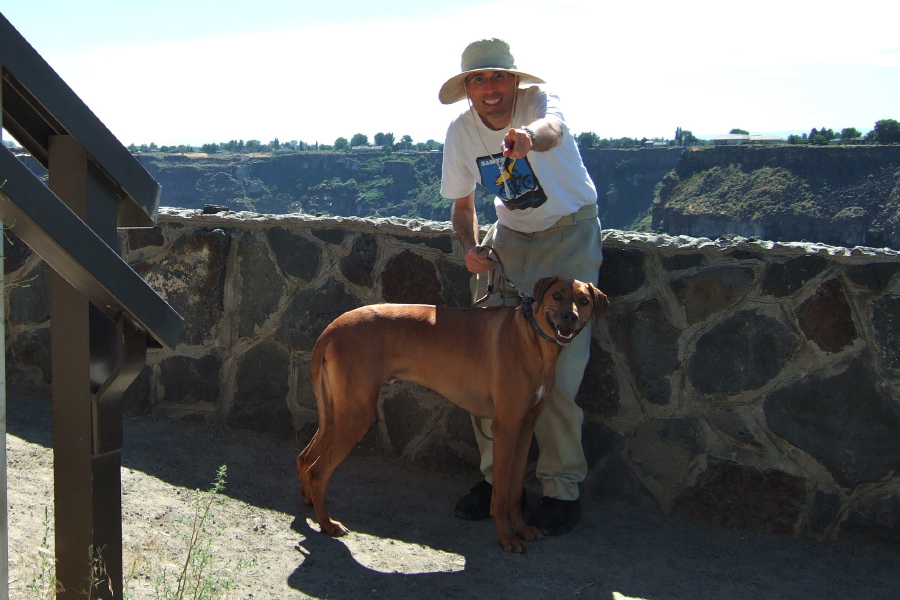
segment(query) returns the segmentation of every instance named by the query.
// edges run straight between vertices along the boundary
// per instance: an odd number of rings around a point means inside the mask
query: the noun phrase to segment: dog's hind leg
[[[330,518],[325,499],[325,493],[330,478],[336,468],[363,438],[374,420],[381,382],[360,383],[358,379],[348,373],[342,382],[329,382],[329,396],[327,404],[330,410],[323,432],[321,421],[320,428],[309,447],[298,458],[298,469],[304,494],[313,505],[317,520],[324,533],[331,535],[344,535],[349,531],[340,523]]]
[[[312,501],[309,491],[309,484],[307,475],[308,467],[314,459],[309,458],[313,448],[317,445],[318,430],[309,443],[299,455],[296,460],[296,466],[300,483],[302,500],[306,505],[310,505]]]

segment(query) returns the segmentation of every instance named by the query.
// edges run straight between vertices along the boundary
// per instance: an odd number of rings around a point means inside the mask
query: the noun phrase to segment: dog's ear
[[[604,293],[592,284],[588,283],[589,290],[593,301],[594,310],[593,311],[593,317],[595,322],[599,320],[607,311],[609,306],[609,300],[605,293]]]
[[[552,276],[543,278],[537,281],[534,287],[533,293],[536,303],[541,304],[544,295],[553,284],[559,280],[559,276]]]

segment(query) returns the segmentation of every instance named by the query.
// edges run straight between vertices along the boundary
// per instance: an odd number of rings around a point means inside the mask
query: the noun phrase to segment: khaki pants
[[[493,247],[502,261],[505,273],[519,291],[532,295],[536,280],[554,275],[597,284],[602,259],[600,222],[596,217],[596,205],[562,219],[557,224],[542,232],[524,234],[493,224],[481,244]],[[589,324],[561,353],[558,360],[555,385],[536,424],[535,435],[540,451],[535,474],[542,483],[543,495],[565,500],[573,500],[579,497],[578,483],[584,480],[587,470],[581,439],[583,413],[574,400],[589,358],[591,329]],[[473,418],[473,425],[483,433],[475,432],[481,456],[481,469],[487,481],[493,484],[493,442],[485,437],[490,435],[490,420]],[[516,290],[509,287],[502,288],[505,299],[500,294],[500,275],[495,277],[495,292],[484,305],[517,305],[519,300]],[[484,273],[475,277],[474,299],[481,298],[486,292],[490,273]]]

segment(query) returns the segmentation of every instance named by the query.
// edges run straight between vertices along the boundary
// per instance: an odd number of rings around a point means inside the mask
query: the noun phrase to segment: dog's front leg
[[[516,441],[516,449],[513,456],[512,476],[510,484],[510,498],[520,498],[524,487],[524,481],[527,464],[528,456],[533,436],[533,431],[537,415],[537,411],[532,410],[526,415],[522,428]],[[527,541],[542,539],[542,535],[537,527],[527,525],[523,518],[521,508],[521,501],[513,501],[510,505],[510,519],[513,531],[518,537]]]
[[[491,512],[497,531],[498,540],[505,551],[524,553],[525,549],[522,539],[515,534],[509,524],[514,510],[518,510],[518,520],[522,522],[520,506],[512,507],[513,502],[518,505],[520,500],[521,487],[513,499],[510,490],[511,482],[516,479],[513,475],[513,468],[516,463],[514,453],[517,449],[518,427],[512,429],[502,421],[495,418],[491,426],[494,448],[494,479],[491,506]]]

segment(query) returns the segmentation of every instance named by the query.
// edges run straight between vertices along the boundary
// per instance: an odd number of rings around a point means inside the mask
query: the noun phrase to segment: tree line
[[[256,140],[232,140],[223,143],[215,142],[198,145],[158,146],[154,143],[137,145],[132,143],[127,147],[131,152],[192,153],[198,152],[210,154],[225,153],[229,154],[286,153],[305,151],[330,151],[343,152],[358,148],[378,147],[386,151],[426,152],[443,149],[443,144],[434,140],[416,143],[409,134],[402,136],[398,143],[393,133],[378,132],[374,137],[374,144],[370,144],[368,136],[362,133],[355,133],[349,140],[345,137],[339,137],[331,144],[293,140],[288,142],[282,142],[277,138],[267,143]]]
[[[414,142],[411,136],[403,135],[398,142],[392,132],[377,132],[370,144],[367,134],[357,133],[349,138],[339,136],[332,144],[312,143],[301,141],[280,142],[278,138],[266,143],[256,140],[232,140],[222,143],[209,143],[198,146],[188,145],[158,146],[154,143],[127,146],[131,152],[191,153],[200,152],[209,154],[226,153],[232,154],[275,153],[288,153],[302,151],[325,151],[346,152],[354,149],[376,147],[389,152],[422,152],[439,151],[443,149],[443,143],[430,139],[425,142]],[[841,129],[839,133],[830,128],[813,128],[808,134],[790,135],[785,141],[790,144],[828,145],[836,140],[841,143],[900,144],[900,122],[893,119],[881,119],[875,123],[874,128],[865,134],[852,127]],[[673,138],[603,138],[591,131],[579,133],[575,136],[578,147],[583,150],[596,149],[626,149],[650,147],[682,147],[711,145],[710,141],[697,138],[691,131],[677,127]],[[750,134],[746,129],[734,128],[728,133],[735,134]],[[11,148],[19,146],[11,140],[4,140],[3,144]]]
[[[828,145],[834,140],[838,140],[843,143],[896,144],[900,144],[900,122],[893,119],[883,119],[876,122],[874,128],[864,135],[856,128],[844,128],[838,134],[828,127],[819,129],[813,128],[809,134],[802,134],[802,136],[792,135],[788,137],[788,143],[795,144]]]
[[[874,128],[864,135],[856,128],[844,128],[838,133],[826,128],[817,129],[813,128],[809,134],[791,135],[785,140],[788,144],[829,145],[834,139],[843,143],[900,144],[900,122],[893,119],[883,119],[876,122]],[[710,145],[710,141],[697,138],[692,132],[678,127],[673,139],[659,138],[602,138],[593,132],[584,132],[577,135],[576,140],[580,149],[631,148],[639,148],[651,146],[685,147]],[[750,135],[747,130],[735,128],[728,133]]]

